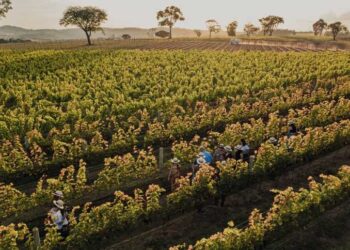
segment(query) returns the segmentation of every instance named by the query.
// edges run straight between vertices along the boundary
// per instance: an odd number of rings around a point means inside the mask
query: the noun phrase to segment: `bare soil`
[[[323,250],[330,249],[341,250],[350,249],[350,200],[348,200],[336,208],[329,211],[302,229],[294,232],[281,239],[278,241],[271,244],[266,247],[267,250]]]

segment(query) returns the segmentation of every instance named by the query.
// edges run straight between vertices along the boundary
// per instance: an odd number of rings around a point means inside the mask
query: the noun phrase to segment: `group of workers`
[[[200,151],[192,165],[192,181],[195,176],[197,172],[202,164],[214,165],[214,163],[219,162],[224,162],[230,159],[241,160],[245,162],[249,163],[250,159],[250,153],[251,149],[245,139],[241,139],[240,145],[235,146],[233,150],[230,145],[219,144],[212,154],[207,150],[203,147],[200,148]],[[58,190],[53,193],[53,208],[49,211],[48,218],[50,223],[56,226],[57,229],[63,239],[67,237],[69,233],[69,226],[68,213],[63,200],[64,198],[63,192]],[[177,186],[176,180],[181,177],[181,173],[180,160],[177,158],[173,158],[171,161],[172,165],[169,172],[168,179],[171,185],[171,189],[172,191],[176,190]],[[287,135],[288,139],[297,134],[297,130],[296,126],[294,122],[289,122],[288,127],[288,131]],[[278,140],[272,136],[269,140],[270,143],[276,146],[278,145]]]
[[[211,153],[203,147],[200,148],[200,151],[191,166],[192,170],[192,181],[195,176],[197,172],[202,164],[214,165],[214,163],[219,162],[224,162],[230,159],[241,160],[249,163],[250,153],[250,148],[245,139],[242,139],[239,145],[235,146],[233,150],[229,145],[220,144],[215,150],[213,154]],[[176,180],[181,177],[181,173],[180,160],[175,157],[170,161],[172,165],[169,172],[168,179],[170,183],[172,191],[176,190],[177,186]]]
[[[203,147],[200,148],[200,152],[195,160],[192,165],[192,180],[202,164],[206,164],[215,166],[215,162],[224,162],[230,159],[241,160],[244,162],[250,163],[251,149],[245,139],[241,139],[240,145],[235,146],[233,150],[232,147],[228,145],[220,144],[214,151],[213,155]],[[180,160],[177,158],[173,158],[171,161],[172,165],[169,172],[168,179],[170,183],[172,191],[176,190],[177,186],[176,180],[181,177],[181,173]],[[297,128],[294,121],[290,121],[288,124],[288,128],[287,137],[290,138],[297,134]],[[274,146],[278,146],[278,141],[275,137],[271,137],[268,142],[274,145]],[[287,146],[289,148],[288,143]]]

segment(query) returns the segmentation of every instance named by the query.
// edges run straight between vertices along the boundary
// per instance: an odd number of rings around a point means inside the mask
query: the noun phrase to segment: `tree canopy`
[[[201,37],[202,33],[202,31],[200,30],[196,30],[198,29],[194,30],[195,33],[198,38]]]
[[[244,30],[244,31],[248,37],[249,36],[252,35],[259,31],[259,28],[250,23],[249,23],[245,25]]]
[[[3,17],[5,17],[8,12],[8,11],[12,9],[12,5],[11,0],[0,0],[0,18]]]
[[[236,30],[238,26],[238,22],[236,21],[234,21],[228,24],[230,25],[227,26],[227,30],[228,36],[236,36]]]
[[[166,31],[162,30],[157,32],[156,31],[155,36],[162,38],[168,38],[170,35],[170,33]]]
[[[278,25],[284,23],[284,19],[282,17],[270,15],[271,16],[269,16],[259,19],[260,24],[261,22],[262,30],[264,35],[269,34],[270,36],[272,35],[274,30],[276,29]]]
[[[210,19],[206,21],[206,24],[209,31],[209,36],[211,39],[212,33],[217,33],[221,31],[221,27],[218,22],[214,19]]]
[[[63,17],[60,21],[60,25],[67,26],[71,25],[76,26],[80,28],[85,32],[89,45],[91,45],[91,37],[92,33],[99,30],[103,31],[101,24],[107,20],[107,13],[103,10],[96,7],[69,7],[64,13]]]
[[[322,35],[323,31],[327,28],[328,25],[327,24],[323,19],[319,19],[318,21],[313,24],[314,35],[316,36],[318,35]]]
[[[179,7],[173,6],[167,6],[166,9],[157,13],[157,20],[159,21],[159,25],[161,26],[165,26],[169,27],[169,37],[171,40],[172,36],[172,29],[174,25],[175,25],[177,21],[184,21],[185,19],[182,12]]]
[[[349,31],[345,25],[344,25],[340,22],[336,22],[328,25],[328,30],[329,28],[331,32],[333,37],[333,40],[336,40],[336,37],[341,33],[348,33]]]

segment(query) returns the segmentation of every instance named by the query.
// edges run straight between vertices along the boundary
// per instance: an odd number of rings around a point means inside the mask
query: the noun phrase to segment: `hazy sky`
[[[12,0],[13,4],[13,9],[5,19],[0,20],[0,25],[12,25],[21,26],[27,28],[59,28],[58,21],[62,15],[63,11],[69,6],[76,5],[91,5],[100,7],[106,10],[109,15],[109,21],[103,26],[108,27],[146,27],[148,28],[158,26],[155,17],[157,11],[164,8],[169,5],[175,5],[181,8],[186,18],[185,22],[177,23],[177,27],[195,28],[205,29],[205,20],[215,18],[220,24],[225,25],[232,20],[237,20],[240,25],[240,30],[246,22],[258,23],[257,19],[263,16],[271,14],[275,15],[279,15],[285,18],[285,24],[280,28],[287,28],[299,30],[311,30],[311,26],[312,22],[321,17],[328,19],[339,19],[349,25],[350,23],[350,0],[239,0],[217,0],[213,1],[203,0],[99,0]]]

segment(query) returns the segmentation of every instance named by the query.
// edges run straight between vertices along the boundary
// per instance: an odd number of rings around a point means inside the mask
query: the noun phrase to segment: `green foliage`
[[[102,155],[106,152],[130,149],[143,143],[147,145],[163,143],[170,144],[179,138],[188,139],[197,133],[210,128],[214,130],[225,124],[252,117],[265,116],[277,110],[285,111],[298,105],[325,100],[331,96],[347,95],[346,77],[350,71],[347,60],[349,53],[339,53],[335,59],[332,53],[304,53],[239,52],[230,54],[222,52],[140,51],[57,51],[43,50],[19,52],[1,51],[0,69],[1,87],[0,108],[2,112],[0,116],[0,137],[7,140],[0,145],[0,152],[9,151],[14,147],[13,142],[17,135],[24,151],[18,148],[26,162],[18,162],[17,158],[6,157],[6,164],[1,166],[0,170],[5,177],[44,171],[46,166],[51,163],[58,164],[74,162],[89,155]],[[307,82],[315,79],[318,83],[313,90]],[[313,95],[308,97],[301,89],[307,89]],[[16,97],[16,104],[8,101],[11,96]],[[328,79],[337,78],[337,85]],[[292,95],[299,99],[292,102]],[[247,69],[253,69],[250,74]]]

